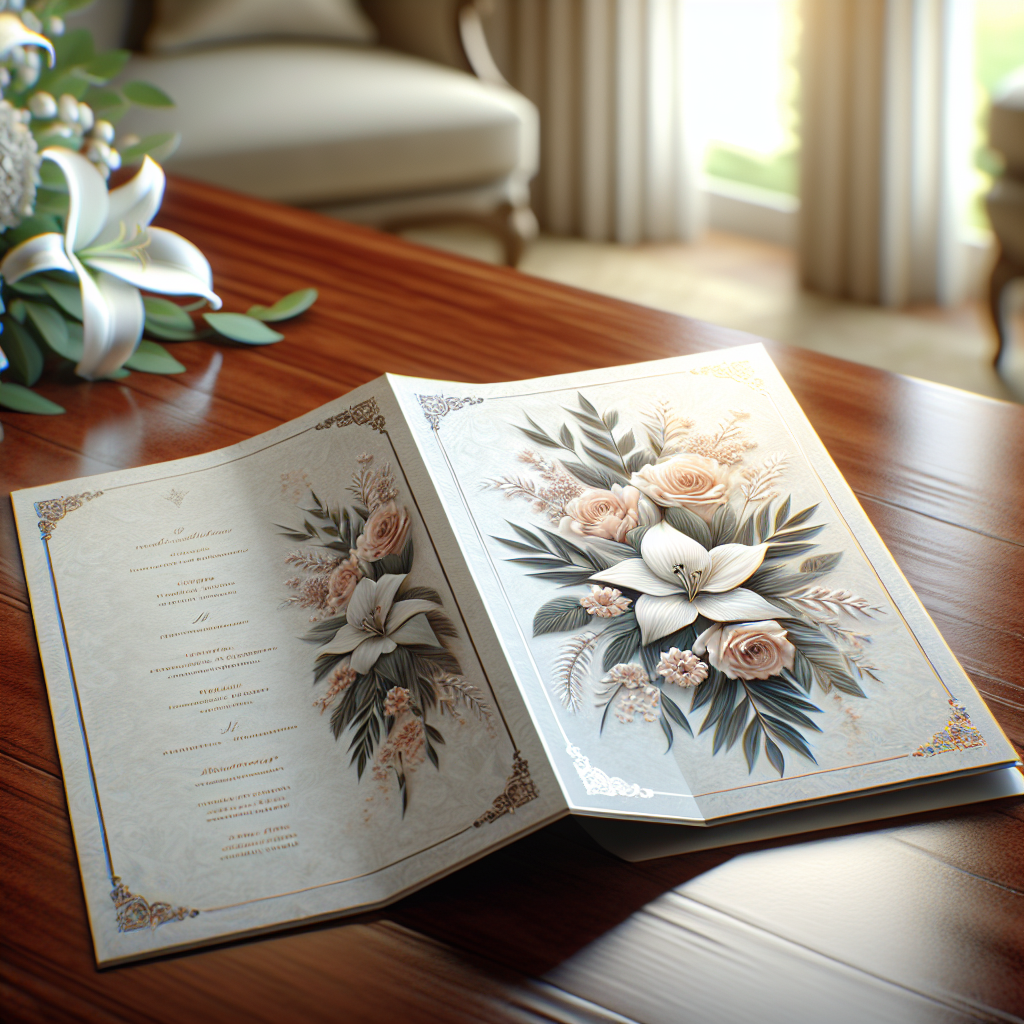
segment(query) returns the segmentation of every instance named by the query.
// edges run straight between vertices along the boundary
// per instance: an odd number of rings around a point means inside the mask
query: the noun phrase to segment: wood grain
[[[0,514],[0,624],[4,640],[0,717],[3,843],[1,999],[11,1021],[339,1020],[406,1021],[946,1021],[1018,1019],[1024,1010],[1020,979],[1024,964],[1024,816],[1018,804],[931,816],[629,866],[599,850],[574,822],[562,822],[456,873],[380,914],[104,972],[95,970],[48,709],[8,503]],[[212,450],[272,427],[386,371],[475,382],[530,377],[744,344],[749,336],[424,249],[369,231],[180,180],[170,183],[160,222],[194,240],[210,258],[226,309],[242,310],[308,284],[321,289],[318,305],[285,329],[286,342],[260,350],[191,342],[173,347],[185,374],[89,384],[66,374],[39,389],[69,410],[51,419],[4,412],[0,473],[7,490]],[[1024,408],[769,343],[772,356],[901,567],[1019,750],[1024,743]]]

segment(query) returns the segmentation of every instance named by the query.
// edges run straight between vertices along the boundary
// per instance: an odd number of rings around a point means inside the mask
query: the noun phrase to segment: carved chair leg
[[[1014,264],[1000,251],[999,257],[992,270],[989,282],[989,310],[998,336],[998,346],[993,364],[998,367],[1002,358],[1010,343],[1010,317],[1004,314],[1003,305],[1003,298],[1007,285],[1016,278],[1024,275],[1024,269]]]
[[[538,235],[538,227],[536,218],[530,206],[515,206],[507,203],[495,213],[492,219],[492,226],[503,242],[506,266],[517,267],[527,243]]]

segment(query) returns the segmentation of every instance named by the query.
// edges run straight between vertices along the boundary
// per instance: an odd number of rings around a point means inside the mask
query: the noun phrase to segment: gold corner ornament
[[[450,397],[442,395],[417,395],[417,396],[424,414],[431,426],[432,430],[437,431],[441,420],[451,412],[459,410],[465,407],[482,403],[485,399],[473,396],[457,397]]]
[[[709,364],[689,370],[693,374],[718,377],[724,379],[731,379],[740,383],[759,393],[767,395],[768,391],[764,381],[757,376],[753,364],[747,360],[735,360],[726,362]]]
[[[980,732],[972,723],[966,708],[957,698],[951,698],[948,702],[952,710],[946,727],[932,736],[931,740],[921,745],[912,753],[913,757],[928,757],[957,750],[986,746],[987,744]]]
[[[49,541],[57,522],[62,519],[70,512],[82,507],[85,503],[103,495],[102,491],[84,492],[78,495],[49,499],[34,503],[34,507],[38,518],[38,525],[43,541]]]
[[[329,429],[334,426],[341,427],[352,425],[367,425],[377,432],[382,434],[386,433],[385,419],[379,408],[375,398],[370,398],[328,418],[315,426],[316,430]]]
[[[163,924],[197,917],[200,911],[184,907],[177,907],[165,902],[155,902],[151,904],[142,897],[132,893],[118,876],[113,876],[114,889],[109,893],[116,910],[119,932],[127,932],[147,928],[153,930]]]
[[[501,794],[493,800],[492,807],[473,823],[476,828],[496,820],[506,814],[514,814],[516,809],[537,798],[539,793],[529,774],[528,763],[521,755],[519,751],[515,751],[513,758],[513,769]]]

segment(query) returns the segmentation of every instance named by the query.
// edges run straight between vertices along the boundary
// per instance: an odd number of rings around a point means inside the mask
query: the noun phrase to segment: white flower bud
[[[52,37],[58,37],[63,35],[65,31],[65,23],[62,17],[56,16],[51,16],[49,20],[49,35]]]
[[[24,64],[27,52],[25,47],[19,45],[12,48],[9,52],[9,58],[16,66],[20,66]]]
[[[109,121],[103,120],[95,121],[92,131],[93,137],[104,143],[108,144],[113,141],[115,134],[115,130],[113,126]]]
[[[6,87],[11,81],[10,73],[6,67],[0,67],[0,88]]]
[[[92,109],[86,103],[82,102],[78,104],[78,122],[84,131],[89,131],[93,128],[95,121],[94,115]]]
[[[61,120],[68,123],[72,123],[78,121],[79,110],[77,98],[67,92],[61,95],[58,101],[58,110]]]
[[[34,47],[26,50],[24,60],[26,65],[37,70],[41,67],[42,59],[37,48]]]
[[[58,110],[57,102],[52,95],[45,91],[41,91],[33,94],[29,100],[28,107],[34,117],[41,119],[50,119],[56,117]]]
[[[121,142],[121,146],[126,149],[134,146],[141,142],[141,138],[135,134],[129,134],[122,137]]]
[[[8,8],[9,10],[17,12],[22,10],[24,6],[24,0],[8,0]]]
[[[22,23],[31,31],[38,33],[42,31],[42,23],[36,14],[31,10],[24,10],[21,16]]]
[[[89,160],[98,165],[107,165],[111,150],[109,146],[103,141],[92,139],[87,145],[85,154]]]
[[[32,87],[38,80],[40,73],[39,67],[33,68],[27,64],[23,64],[18,68],[16,76],[16,83],[18,88],[25,89]]]
[[[120,168],[121,164],[121,157],[119,152],[115,149],[111,148],[106,160],[107,166],[112,170],[116,170]]]

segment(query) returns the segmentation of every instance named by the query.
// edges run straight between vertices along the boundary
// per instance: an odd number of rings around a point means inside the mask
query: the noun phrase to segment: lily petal
[[[387,616],[385,624],[385,633],[390,634],[414,615],[438,610],[438,606],[430,601],[415,599],[399,599],[393,603],[390,611]]]
[[[373,616],[379,627],[383,630],[394,602],[397,591],[406,578],[406,574],[384,574],[375,583]]]
[[[65,248],[65,240],[60,234],[49,232],[29,238],[7,252],[0,264],[0,277],[12,284],[24,277],[36,273],[49,270],[59,270],[74,273],[75,269],[68,257]]]
[[[54,48],[47,38],[27,28],[17,15],[9,12],[0,14],[0,58],[5,57],[10,50],[17,46],[37,46],[45,49],[48,54],[48,65],[53,68],[55,57]]]
[[[767,544],[752,546],[740,544],[725,544],[712,549],[710,553],[711,571],[700,589],[705,592],[721,592],[730,590],[749,578],[763,562],[768,546]]]
[[[108,194],[105,181],[90,161],[80,154],[61,147],[50,147],[41,152],[41,157],[57,164],[66,178],[69,195],[69,208],[66,225],[65,235],[68,251],[72,252],[85,248],[94,240],[106,223],[109,206]]]
[[[723,628],[721,623],[715,623],[700,634],[694,642],[691,648],[692,653],[699,655],[703,654],[707,650],[713,652],[716,661],[718,657],[718,647],[720,639],[720,635]]]
[[[755,620],[778,616],[785,614],[759,595],[745,588],[738,588],[722,594],[706,593],[702,592],[695,597],[693,603],[699,613],[709,619],[719,622],[729,622]]]
[[[376,585],[375,581],[365,577],[357,583],[346,609],[347,623],[360,625],[367,620],[372,620],[375,603],[375,593]],[[359,630],[365,635],[365,631]]]
[[[641,558],[631,558],[623,561],[610,568],[595,574],[592,579],[660,597],[666,597],[679,594],[680,586],[678,582],[668,582],[655,575]]]
[[[397,645],[392,639],[382,636],[368,636],[352,653],[350,660],[350,666],[357,674],[363,674],[371,668],[383,654],[389,653],[395,649]]]
[[[140,257],[130,253],[90,256],[84,261],[91,267],[104,271],[146,291],[165,294],[202,295],[215,310],[221,307],[222,301],[212,290],[212,273],[208,262],[196,246],[176,233],[161,228],[148,228],[149,243]]]
[[[705,579],[711,568],[711,560],[708,552],[702,545],[665,522],[661,522],[651,527],[644,535],[641,544],[641,554],[644,561],[654,573],[663,579],[674,583],[677,589],[681,585],[674,572],[675,566],[684,565],[688,572],[700,572]]]
[[[677,593],[670,597],[653,597],[644,594],[636,600],[634,607],[637,621],[641,629],[643,644],[651,643],[679,630],[693,622],[698,614],[696,603]]]
[[[435,647],[441,646],[438,640],[424,615],[416,615],[389,634],[391,640],[404,645],[420,644]]]
[[[145,317],[144,305],[139,290],[113,276],[102,273],[95,274],[95,286],[106,308],[106,333],[103,340],[104,352],[98,363],[86,363],[90,342],[90,331],[93,326],[85,300],[85,279],[91,275],[83,269],[81,274],[83,298],[83,356],[75,371],[82,377],[102,378],[108,376],[121,366],[135,351],[142,336]]]
[[[161,206],[165,185],[165,176],[161,167],[147,155],[138,171],[128,182],[109,191],[109,208],[106,225],[96,238],[94,244],[101,245],[117,239],[123,230],[128,239],[133,238],[139,229],[147,228]]]
[[[347,623],[338,629],[333,639],[317,650],[317,657],[328,655],[341,655],[349,653],[369,638],[372,635],[348,623]]]

